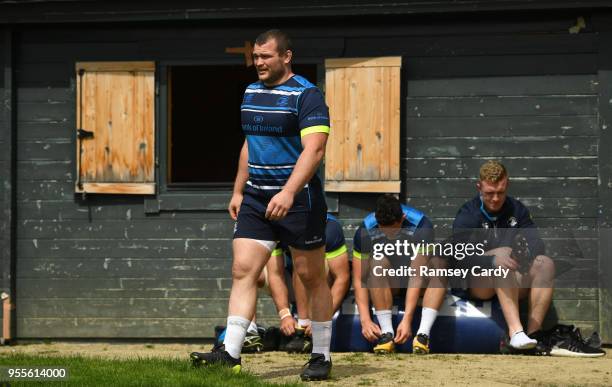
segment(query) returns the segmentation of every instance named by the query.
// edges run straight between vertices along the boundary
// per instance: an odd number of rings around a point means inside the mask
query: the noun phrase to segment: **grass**
[[[275,384],[264,381],[256,376],[246,372],[234,375],[230,370],[223,368],[193,368],[189,362],[182,360],[173,360],[153,358],[141,358],[125,360],[110,360],[97,358],[71,357],[49,357],[16,354],[0,357],[0,366],[37,367],[48,366],[68,368],[68,380],[52,382],[54,386],[218,386],[251,386],[256,387],[279,386],[303,386],[299,383],[285,384]],[[30,381],[17,381],[9,380],[11,386],[39,384],[47,384],[51,381],[42,381],[38,383]]]
[[[354,352],[344,357],[344,361],[348,362],[349,363],[362,363],[366,361],[366,357],[365,353],[359,352]]]

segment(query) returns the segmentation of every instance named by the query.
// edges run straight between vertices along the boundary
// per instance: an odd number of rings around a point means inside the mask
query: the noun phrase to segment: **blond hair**
[[[493,183],[496,183],[502,180],[508,176],[507,171],[503,164],[497,161],[489,160],[482,165],[479,172],[479,176],[481,181],[485,181]]]

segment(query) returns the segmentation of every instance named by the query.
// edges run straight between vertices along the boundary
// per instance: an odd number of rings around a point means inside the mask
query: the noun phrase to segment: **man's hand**
[[[303,328],[305,329],[304,334],[307,336],[312,336],[312,324],[310,324]]]
[[[280,322],[280,330],[282,334],[286,336],[290,336],[294,334],[295,332],[295,327],[297,323],[297,322],[293,317],[289,316],[290,317],[283,318]]]
[[[280,192],[273,196],[268,205],[266,210],[265,217],[270,220],[275,221],[283,219],[287,214],[290,208],[292,207],[294,199],[294,195],[282,189]]]
[[[519,266],[516,260],[515,260],[509,255],[502,254],[500,255],[496,255],[494,259],[493,266],[496,267],[501,267],[512,270],[513,271],[517,270]]]
[[[376,324],[370,319],[371,320],[361,321],[362,329],[362,334],[368,341],[373,342],[377,340],[381,335],[381,331],[379,326]]]
[[[237,217],[240,209],[241,204],[243,200],[243,195],[239,193],[233,193],[232,197],[228,206],[228,210],[232,219],[237,221]]]
[[[409,319],[403,318],[399,324],[396,331],[396,335],[393,341],[397,344],[402,344],[406,342],[412,335],[411,326],[411,322],[407,320]]]

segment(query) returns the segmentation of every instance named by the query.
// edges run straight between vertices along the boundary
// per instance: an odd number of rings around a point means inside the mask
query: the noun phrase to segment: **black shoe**
[[[304,368],[300,376],[302,381],[308,381],[325,380],[329,378],[331,372],[332,364],[331,359],[328,361],[325,360],[325,356],[322,354],[313,353],[310,359],[304,366]]]
[[[295,333],[292,337],[290,341],[286,344],[285,349],[288,353],[310,353],[312,350],[312,339],[306,335],[304,329],[297,329]]]
[[[264,334],[262,335],[263,351],[274,351],[279,350],[279,348],[281,337],[281,333],[278,327],[270,327],[266,329]]]
[[[585,340],[585,343],[591,347],[596,348],[601,348],[602,344],[602,342],[601,338],[598,334],[597,332],[593,332],[591,336]]]
[[[241,353],[257,353],[262,351],[264,346],[261,336],[257,333],[247,332],[244,343],[242,349]]]
[[[607,353],[600,348],[591,347],[583,338],[579,329],[572,326],[559,326],[559,325],[550,331],[551,339],[551,348],[550,353],[552,356],[573,357],[599,357],[603,356]]]
[[[211,350],[213,351],[207,353],[193,352],[190,355],[191,360],[194,367],[203,366],[201,365],[208,366],[218,364],[230,368],[235,373],[239,373],[241,369],[241,358],[235,359],[226,351],[224,345],[217,345]]]
[[[529,334],[528,336],[533,339],[537,340],[536,347],[532,349],[526,350],[526,354],[530,355],[543,356],[550,355],[551,348],[549,336],[546,332],[539,330]]]

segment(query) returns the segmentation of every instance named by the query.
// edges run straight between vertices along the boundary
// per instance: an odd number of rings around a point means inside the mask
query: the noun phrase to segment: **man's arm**
[[[359,258],[353,257],[352,267],[353,271],[353,284],[355,296],[355,299],[362,324],[362,326],[364,321],[371,321],[369,305],[369,294],[368,289],[362,286],[362,260]],[[367,259],[366,262],[367,265]]]
[[[338,256],[327,260],[329,267],[330,273],[333,279],[333,282],[331,287],[332,301],[332,308],[333,312],[339,309],[350,285],[350,271],[348,261],[348,253],[345,252]]]
[[[290,312],[289,298],[289,294],[284,274],[285,269],[284,260],[282,249],[275,249],[272,254],[266,266],[268,271],[268,278],[270,294],[279,314],[280,322],[280,328],[283,334],[289,336],[295,332],[295,321]]]
[[[271,199],[268,205],[265,216],[271,220],[279,220],[285,217],[290,208],[292,207],[295,195],[301,191],[307,183],[315,174],[325,154],[325,149],[328,135],[326,133],[316,132],[304,136],[301,138],[303,150],[298,159],[291,175],[282,190]]]
[[[228,207],[228,210],[232,219],[236,221],[241,203],[243,199],[243,191],[249,176],[248,171],[248,147],[246,138],[240,152],[237,175],[236,176],[233,190],[233,194]]]
[[[379,326],[373,322],[370,315],[369,298],[369,290],[362,287],[361,279],[362,271],[362,264],[367,265],[368,263],[367,256],[362,262],[361,253],[359,258],[354,255],[352,260],[353,276],[353,284],[355,297],[355,301],[357,305],[360,318],[360,322],[362,327],[362,335],[369,341],[373,342],[382,334]]]

